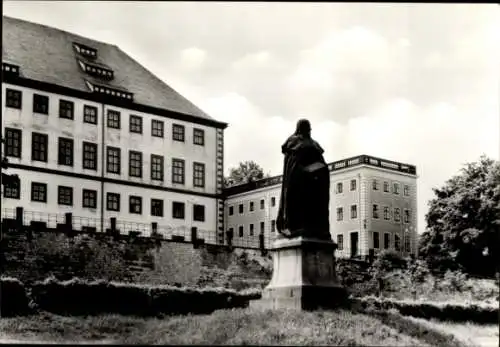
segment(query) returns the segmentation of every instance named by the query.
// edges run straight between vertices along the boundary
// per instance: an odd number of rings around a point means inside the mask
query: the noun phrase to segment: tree
[[[429,202],[429,211],[426,217],[427,229],[421,237],[419,253],[428,263],[431,269],[442,273],[447,270],[462,270],[469,274],[492,275],[499,269],[496,267],[499,247],[500,213],[500,162],[490,159],[483,155],[478,162],[465,164],[460,173],[447,181],[443,187],[433,189],[436,197]]]
[[[268,174],[264,174],[263,170],[256,162],[252,161],[246,161],[244,162],[240,162],[238,168],[231,168],[229,176],[224,179],[225,187],[228,187],[253,181],[269,177],[271,176]]]

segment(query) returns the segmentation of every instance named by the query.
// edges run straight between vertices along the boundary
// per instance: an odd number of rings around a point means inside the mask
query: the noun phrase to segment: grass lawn
[[[270,311],[260,312],[247,309],[217,311],[210,315],[168,316],[161,318],[145,318],[108,315],[89,317],[67,317],[44,313],[27,317],[7,318],[0,319],[0,342],[13,342],[18,339],[24,342],[70,343],[159,344],[181,344],[294,345],[417,346],[450,346],[462,347],[466,345],[451,335],[433,329],[395,314],[380,316],[371,316],[342,310],[334,311],[301,312],[291,311]]]

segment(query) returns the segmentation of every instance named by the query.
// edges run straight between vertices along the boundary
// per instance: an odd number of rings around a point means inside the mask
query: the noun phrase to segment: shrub
[[[440,284],[441,288],[442,288],[449,291],[461,291],[466,288],[466,285],[467,275],[459,271],[454,271],[448,270],[445,274],[443,280]]]
[[[23,283],[18,280],[18,279],[6,277],[2,277],[0,280],[0,317],[11,317],[15,316],[24,315],[30,313],[30,301]]]

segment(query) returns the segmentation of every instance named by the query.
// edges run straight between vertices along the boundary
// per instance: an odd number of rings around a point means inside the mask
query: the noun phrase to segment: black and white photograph
[[[0,292],[0,344],[195,345],[312,345],[492,347],[499,346],[500,155],[500,7],[492,3],[293,2],[254,1],[8,1],[2,1],[2,22]]]

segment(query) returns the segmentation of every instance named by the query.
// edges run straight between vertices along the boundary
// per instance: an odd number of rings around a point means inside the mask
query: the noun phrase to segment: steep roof
[[[85,92],[90,92],[85,80],[119,90],[124,90],[134,94],[134,103],[150,106],[203,119],[213,120],[213,119],[157,77],[115,45],[104,43],[51,27],[10,17],[3,16],[2,24],[3,28],[2,39],[2,61],[20,66],[20,77],[49,83]],[[110,81],[104,82],[100,79],[91,77],[80,68],[73,45],[75,43],[88,46],[97,50],[97,59],[91,62],[112,69],[115,77]]]

